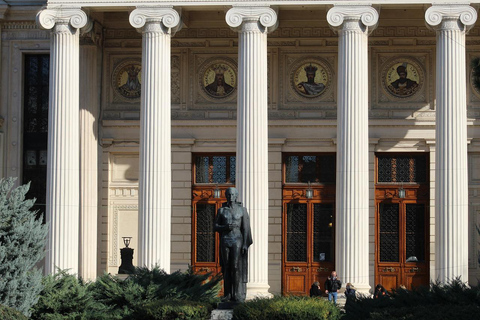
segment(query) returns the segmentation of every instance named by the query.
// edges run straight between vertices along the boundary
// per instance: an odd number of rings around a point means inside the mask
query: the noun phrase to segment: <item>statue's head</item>
[[[225,195],[227,199],[228,202],[236,202],[236,201],[238,197],[238,192],[236,188],[230,187],[225,191]]]

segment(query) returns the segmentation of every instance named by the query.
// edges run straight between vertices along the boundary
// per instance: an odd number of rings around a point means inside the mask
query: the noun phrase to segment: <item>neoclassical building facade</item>
[[[89,280],[104,272],[117,274],[125,237],[131,237],[135,266],[159,266],[168,272],[191,267],[197,272],[219,272],[218,237],[213,230],[214,215],[225,200],[225,188],[236,186],[240,200],[249,211],[254,244],[250,247],[247,295],[306,294],[313,280],[321,282],[335,269],[344,283],[351,282],[364,293],[380,282],[389,289],[404,285],[410,288],[438,280],[444,282],[457,277],[475,284],[480,276],[480,29],[476,26],[478,2],[450,4],[444,1],[332,1],[314,0],[233,1],[229,0],[143,1],[14,1],[0,0],[1,63],[0,134],[2,177],[16,176],[21,184],[32,180],[30,193],[49,226],[44,270],[52,274],[58,266]]]

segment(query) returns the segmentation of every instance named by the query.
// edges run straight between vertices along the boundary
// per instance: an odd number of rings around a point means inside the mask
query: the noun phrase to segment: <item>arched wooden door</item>
[[[376,272],[375,277],[376,283],[380,283],[388,290],[395,289],[403,285],[408,289],[429,284],[429,252],[428,248],[429,194],[427,167],[428,156],[424,154],[377,154],[377,181],[375,189],[376,209],[376,258]]]
[[[334,234],[335,226],[335,155],[329,154],[306,154],[301,155],[285,154],[284,159],[283,215],[282,221],[283,225],[283,244],[282,261],[283,265],[282,280],[282,294],[287,295],[307,295],[311,285],[314,281],[319,281],[322,285],[327,276],[334,270],[335,260]]]

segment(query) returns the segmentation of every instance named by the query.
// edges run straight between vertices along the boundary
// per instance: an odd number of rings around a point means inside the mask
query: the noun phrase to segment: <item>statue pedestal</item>
[[[217,309],[220,310],[233,310],[233,308],[241,303],[242,302],[231,301],[227,301],[229,302],[221,302],[217,304]]]
[[[233,311],[232,309],[224,310],[217,309],[212,311],[210,320],[232,320],[233,318]]]

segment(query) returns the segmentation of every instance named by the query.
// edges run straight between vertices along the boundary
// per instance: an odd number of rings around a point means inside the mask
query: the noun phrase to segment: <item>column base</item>
[[[246,301],[255,299],[256,298],[263,298],[268,299],[273,298],[273,294],[269,293],[268,291],[270,287],[267,283],[247,283],[247,288]]]
[[[370,285],[368,284],[359,284],[353,283],[354,286],[357,293],[363,294],[366,295],[371,295],[372,293],[370,290],[372,289]],[[346,283],[344,283],[342,284],[343,288],[345,287]]]

